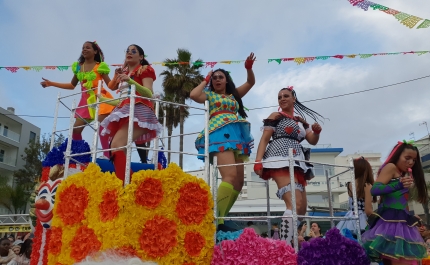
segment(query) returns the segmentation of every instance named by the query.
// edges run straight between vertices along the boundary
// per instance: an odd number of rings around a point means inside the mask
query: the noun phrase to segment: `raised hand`
[[[314,123],[312,126],[312,129],[315,134],[320,134],[321,130],[322,132],[322,128],[318,123]]]
[[[208,84],[209,84],[212,74],[213,74],[213,70],[211,70],[207,75],[205,79],[203,80]]]
[[[45,80],[40,83],[44,89],[45,88],[51,86],[51,81],[42,77],[43,80]]]
[[[250,69],[252,69],[253,64],[256,59],[257,58],[253,55],[255,54],[251,52],[249,56],[247,58],[245,62],[245,68],[249,70]]]

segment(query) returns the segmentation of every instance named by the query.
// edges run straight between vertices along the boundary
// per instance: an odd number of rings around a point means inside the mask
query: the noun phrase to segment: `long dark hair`
[[[357,180],[357,198],[365,198],[365,194],[364,189],[366,184],[368,184],[373,185],[374,183],[373,171],[371,166],[367,160],[366,160],[362,157],[353,160],[354,168],[355,180]],[[373,196],[372,201],[374,204],[377,200],[376,196]]]
[[[127,47],[134,46],[135,46],[139,54],[143,56],[143,59],[138,63],[142,66],[149,65],[149,62],[145,59],[145,55],[144,51],[140,46],[135,44],[132,44]],[[128,68],[128,64],[127,66],[126,61],[124,61],[123,69]]]
[[[98,52],[94,55],[94,60],[99,63],[104,61],[104,57],[103,53],[101,49],[96,42],[95,42],[88,41],[84,43],[89,43],[91,44],[93,49]],[[83,56],[81,52],[81,55],[78,60],[79,64],[83,64],[85,62],[85,58]]]
[[[380,168],[377,174],[379,174],[384,166],[389,163],[396,165],[400,157],[404,150],[409,149],[417,152],[417,158],[412,168],[412,172],[415,184],[415,188],[417,189],[418,193],[418,202],[423,203],[427,203],[428,197],[427,187],[422,166],[420,154],[418,148],[412,145],[407,143],[399,142],[392,150],[388,158]]]
[[[31,251],[30,253],[26,253],[31,249],[33,242],[33,240],[31,239],[26,239],[22,245],[20,250],[19,255],[26,255],[29,259],[29,256],[31,255]]]
[[[211,74],[213,75],[217,72],[221,72],[225,75],[227,83],[226,84],[226,94],[232,94],[239,105],[239,109],[238,111],[239,115],[243,118],[247,118],[248,117],[244,109],[242,100],[238,93],[236,89],[236,87],[228,71],[227,71],[223,69],[217,69]],[[212,82],[210,82],[210,90],[214,92],[214,88]]]
[[[282,91],[286,90],[291,92],[293,97],[295,98],[294,109],[305,121],[306,119],[305,114],[312,118],[315,122],[319,121],[323,122],[324,121],[319,118],[325,119],[323,116],[316,112],[311,109],[310,109],[305,106],[298,100],[295,90],[294,91],[291,87],[287,88],[283,88],[279,91]]]

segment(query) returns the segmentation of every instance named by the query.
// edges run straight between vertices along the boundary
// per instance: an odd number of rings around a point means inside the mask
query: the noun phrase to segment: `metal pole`
[[[214,156],[213,161],[213,165],[212,176],[209,176],[209,180],[211,189],[212,190],[214,205],[213,209],[214,213],[214,219],[215,227],[217,227],[218,221],[217,216],[218,218],[217,207],[217,185],[216,185],[218,174],[217,162],[217,158],[218,157]],[[214,239],[215,245],[216,243],[216,234],[215,232]],[[205,159],[208,160],[208,159],[209,158]]]
[[[325,174],[327,183],[328,195],[328,200],[330,216],[333,217],[334,215],[333,210],[331,189],[331,180],[329,176],[328,170],[325,170]],[[331,218],[330,223],[332,229],[334,226],[334,222]]]
[[[355,219],[356,217],[356,227],[357,239],[361,244],[361,233],[358,209],[357,197],[356,190],[355,175],[354,170],[354,166],[352,157],[349,158],[350,170],[351,180],[351,184],[353,199],[353,210],[354,208],[353,215]]]
[[[159,135],[157,135],[154,140],[153,160],[153,164],[154,164],[156,170],[158,167],[158,151],[157,151],[159,147]],[[155,104],[155,112],[157,119],[158,120],[160,108],[160,104],[159,101],[156,101]]]
[[[99,99],[100,98],[96,97],[94,123],[95,121],[95,128],[93,137],[92,152],[93,150],[92,156],[92,160],[94,164],[96,161],[98,145],[98,136],[100,128],[98,120],[99,110]],[[100,79],[98,82],[98,86],[96,92],[97,93],[96,95],[100,94],[102,83],[102,82]],[[94,106],[90,106],[88,107],[92,107]]]
[[[125,176],[124,187],[130,183],[131,161],[132,150],[131,149],[131,145],[133,141],[134,116],[135,104],[135,85],[131,85],[130,93],[129,98],[130,96],[130,110],[129,117],[128,132],[126,150],[126,165]]]
[[[204,153],[205,161],[204,159],[205,166],[206,176],[208,184],[210,185],[211,180],[210,179],[210,161],[209,142],[209,118],[210,120],[209,111],[209,102],[207,99],[205,102],[205,129],[204,134],[205,140]],[[213,170],[217,171],[218,173],[218,168],[214,166]],[[216,185],[216,180],[212,183]]]
[[[54,146],[55,140],[55,135],[57,123],[58,115],[58,111],[60,102],[60,98],[61,94],[59,91],[57,98],[56,106],[55,109],[53,125],[52,133],[51,135],[50,150],[52,150]]]
[[[163,146],[166,147],[164,146],[165,136],[165,132],[167,127],[166,126],[167,120],[166,113],[165,109],[162,109],[164,115],[163,116],[163,124],[162,139]],[[165,107],[165,104],[164,105]]]
[[[270,216],[271,211],[270,208],[270,197],[269,184],[269,180],[265,181],[266,189],[267,205],[267,216]],[[268,238],[271,238],[270,232],[271,228],[271,219],[268,219],[267,223],[268,233]]]
[[[295,163],[293,153],[293,148],[289,148],[289,156],[288,154],[289,162],[290,182],[291,188],[291,192],[292,210],[293,214],[292,218],[293,224],[293,228],[294,248],[297,254],[298,251],[298,236],[297,217],[296,200],[295,193],[296,195],[295,188],[296,188],[294,174],[294,167]],[[291,242],[287,242],[288,245]]]
[[[73,132],[74,118],[76,110],[76,103],[74,99],[72,105],[72,110],[70,116],[69,130],[68,137],[67,145],[65,155],[64,176],[67,177],[68,175],[68,170],[70,162],[71,149],[72,143],[72,136]]]

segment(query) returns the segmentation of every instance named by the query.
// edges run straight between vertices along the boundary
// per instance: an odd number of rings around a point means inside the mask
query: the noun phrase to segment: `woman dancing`
[[[257,151],[256,162],[262,162],[254,164],[254,170],[262,179],[267,180],[271,178],[275,181],[278,187],[277,195],[279,199],[283,199],[287,209],[284,213],[284,217],[292,214],[291,192],[288,153],[289,148],[293,148],[294,159],[309,160],[308,153],[310,149],[304,149],[300,143],[306,139],[309,144],[316,145],[319,140],[319,136],[322,129],[320,125],[316,122],[322,116],[316,112],[306,107],[298,101],[296,94],[292,87],[288,87],[280,90],[278,94],[279,112],[272,113],[268,118],[263,121],[264,127],[263,133]],[[305,215],[307,208],[307,203],[305,185],[306,187],[306,180],[312,179],[313,175],[310,164],[296,161],[294,171],[296,206],[298,215]],[[292,218],[284,218],[281,227],[281,239],[285,240],[290,243],[293,235],[292,222]],[[305,117],[305,114],[311,117],[315,122],[310,129]],[[294,110],[300,115],[301,116],[294,116]]]
[[[362,236],[362,243],[369,257],[375,260],[382,259],[385,264],[420,264],[417,262],[428,256],[427,253],[426,245],[417,228],[419,221],[417,217],[408,213],[408,196],[409,188],[414,185],[418,192],[418,201],[421,203],[427,203],[428,199],[427,188],[421,163],[418,149],[409,142],[404,141],[398,143],[393,149],[387,159],[378,171],[378,176],[371,190],[372,196],[381,196],[381,202],[377,211],[368,218],[369,229]]]
[[[376,195],[372,199],[371,190],[373,183],[374,185],[374,180],[372,168],[368,161],[362,157],[353,160],[357,199],[358,209],[358,213],[361,233],[363,233],[367,225],[367,216],[371,215],[373,211],[372,203],[376,203]],[[356,220],[342,220],[337,224],[337,228],[342,232],[343,229],[349,229],[356,239]],[[346,217],[353,217],[354,208],[353,203],[351,183],[347,182],[347,187],[349,198],[349,210],[345,216]]]
[[[228,72],[222,69],[215,70],[214,72],[210,71],[203,82],[193,89],[190,94],[190,98],[199,103],[203,103],[208,99],[210,116],[209,125],[209,145],[210,161],[212,162],[213,155],[217,157],[218,165],[242,163],[248,160],[253,144],[253,139],[250,133],[250,124],[245,120],[246,116],[241,98],[245,96],[255,83],[255,77],[252,68],[255,58],[252,52],[247,58],[245,62],[245,67],[247,71],[247,80],[244,84],[237,88]],[[244,182],[244,165],[228,166],[219,168],[222,180],[217,193],[217,208],[219,217],[226,217],[242,189]],[[200,155],[204,153],[204,131],[198,135],[195,145]],[[235,231],[224,224],[224,219],[218,220],[218,230],[225,231]],[[208,84],[210,89],[206,92],[204,89]],[[204,156],[198,158],[204,160]]]
[[[136,88],[136,95],[142,97],[151,98],[153,91],[153,83],[156,79],[155,71],[149,64],[145,58],[144,50],[136,44],[131,44],[126,51],[126,57],[124,65],[122,69],[116,69],[114,79],[109,83],[109,89],[120,89],[120,98],[130,94],[130,90],[132,83]],[[132,140],[138,144],[146,143],[161,133],[162,126],[158,121],[153,109],[153,104],[149,99],[135,98],[134,121]],[[117,106],[108,117],[101,124],[104,128],[101,134],[111,137],[111,148],[119,148],[127,145],[128,128],[130,111],[130,98],[119,100],[115,100],[108,103]],[[125,179],[126,153],[124,148],[122,149],[113,151],[111,159],[114,163],[116,176],[124,182]],[[105,101],[109,99],[101,97],[101,101]]]
[[[95,116],[95,109],[89,106],[83,107],[81,106],[90,105],[96,103],[96,95],[97,91],[93,91],[98,87],[98,81],[103,80],[107,85],[111,81],[108,75],[110,71],[109,67],[104,61],[104,57],[102,51],[96,42],[86,41],[83,46],[81,55],[78,60],[72,64],[72,70],[74,75],[70,83],[59,83],[53,82],[44,78],[40,85],[45,88],[51,86],[69,90],[73,90],[80,81],[82,94],[80,101],[76,110],[75,120],[72,137],[73,140],[82,140],[82,132],[85,125],[93,120]],[[113,106],[106,104],[100,104],[99,110],[98,121],[102,122],[113,109]],[[109,149],[109,141],[108,137],[101,134],[103,127],[99,128],[100,143],[103,149]],[[102,87],[101,92],[104,98],[113,99],[112,95]],[[105,151],[104,156],[109,157],[109,152]]]

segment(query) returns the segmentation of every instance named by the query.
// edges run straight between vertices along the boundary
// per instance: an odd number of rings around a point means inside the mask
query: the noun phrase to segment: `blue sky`
[[[194,59],[200,58],[205,61],[238,60],[244,59],[252,50],[258,59],[254,67],[257,83],[244,99],[244,103],[247,108],[277,105],[277,91],[287,85],[293,85],[302,101],[366,89],[403,81],[427,75],[430,67],[430,54],[420,56],[410,55],[384,56],[366,59],[332,59],[298,66],[291,62],[280,64],[267,62],[268,58],[406,51],[415,50],[429,50],[430,29],[409,29],[402,25],[393,17],[382,12],[370,10],[366,12],[350,5],[347,0],[303,1],[280,0],[252,2],[243,0],[233,1],[147,1],[143,0],[110,2],[98,0],[88,1],[59,1],[47,0],[42,2],[5,0],[0,2],[0,66],[69,65],[79,57],[81,46],[86,40],[97,40],[103,50],[108,63],[122,63],[126,47],[133,42],[143,47],[151,63],[174,57],[177,48],[187,48],[192,52]],[[409,132],[415,132],[416,139],[427,134],[425,127],[417,125],[424,120],[430,122],[428,107],[428,78],[420,81],[351,96],[308,103],[307,106],[329,118],[323,127],[320,143],[344,148],[344,154],[367,150],[386,154],[398,140],[409,139]],[[65,95],[73,92],[50,88],[43,89],[39,84],[42,77],[59,82],[69,82],[73,76],[70,70],[65,72],[46,70],[40,72],[19,70],[15,75],[3,69],[0,73],[0,106],[4,108],[11,106],[15,108],[17,114],[53,115],[58,91]],[[425,18],[430,18],[430,2],[419,0],[379,0],[379,3],[401,11]],[[249,112],[253,135],[257,144],[260,137],[261,120],[277,109],[276,108]],[[242,65],[221,65],[231,72],[235,82],[238,86],[247,79]],[[42,118],[26,118],[47,133],[51,131],[52,119]],[[203,117],[196,117],[187,121],[185,127],[187,132],[200,131]],[[204,165],[193,157],[186,157],[185,169],[194,169]],[[193,152],[194,135],[186,138],[186,151]],[[155,91],[161,91],[161,77],[154,83]],[[83,134],[86,139],[91,140],[90,130],[86,129]],[[64,118],[58,125],[67,128],[68,120]],[[158,75],[163,70],[163,66],[154,66]],[[69,115],[63,107],[60,112],[61,117]],[[204,75],[211,69],[201,69]],[[65,102],[71,105],[71,99]]]

